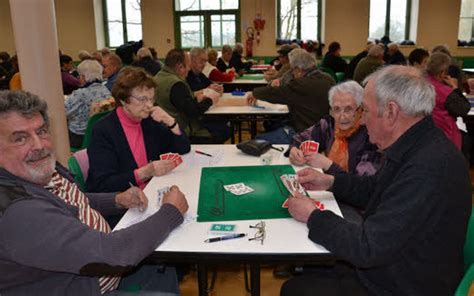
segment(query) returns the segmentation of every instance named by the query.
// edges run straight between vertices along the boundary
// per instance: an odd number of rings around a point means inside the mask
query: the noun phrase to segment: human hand
[[[157,161],[153,161],[147,165],[149,168],[151,172],[151,177],[154,176],[161,176],[166,174],[175,168],[175,166],[171,160],[155,160]]]
[[[316,168],[320,168],[324,170],[325,171],[327,171],[332,164],[333,162],[328,158],[322,154],[316,152],[312,152],[304,155],[305,162],[310,166]]]
[[[252,92],[247,92],[246,96],[247,104],[251,106],[255,106],[257,102],[257,99],[254,97]]]
[[[444,78],[444,82],[449,86],[454,89],[457,89],[458,87],[458,81],[457,79],[452,77],[449,75],[448,75]]]
[[[217,92],[221,95],[223,94],[224,90],[223,86],[219,84],[214,84],[216,83],[212,84],[208,87],[210,88]]]
[[[334,177],[330,175],[325,174],[311,168],[306,168],[297,172],[297,179],[304,188],[308,190],[326,190],[332,187],[334,181]]]
[[[280,79],[275,79],[271,81],[270,85],[273,87],[279,87],[281,84]]]
[[[118,206],[129,209],[129,208],[133,208],[138,207],[140,211],[144,211],[147,207],[148,203],[148,199],[147,198],[141,189],[135,186],[132,186],[127,190],[123,192],[119,193],[115,196],[115,201]]]
[[[307,223],[309,217],[315,209],[317,209],[315,204],[313,200],[305,196],[298,192],[293,193],[295,196],[290,197],[288,201],[288,210],[291,216],[296,220],[300,222]]]
[[[154,121],[158,122],[163,123],[168,126],[174,125],[175,119],[159,106],[154,106],[151,110],[151,114],[150,114]]]
[[[177,186],[173,185],[170,189],[170,191],[164,194],[162,201],[162,204],[168,203],[174,206],[180,211],[182,215],[184,215],[188,209],[188,204],[186,199],[184,195],[179,189]]]
[[[299,166],[305,165],[306,161],[304,157],[303,152],[296,147],[292,147],[290,150],[289,159],[291,163],[291,164]]]

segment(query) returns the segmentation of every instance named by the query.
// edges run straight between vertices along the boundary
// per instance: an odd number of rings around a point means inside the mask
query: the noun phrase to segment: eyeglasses
[[[337,107],[332,107],[330,111],[331,115],[336,116],[338,116],[344,113],[345,114],[350,115],[348,116],[353,116],[359,108],[347,107],[343,108]]]
[[[137,100],[138,102],[143,104],[149,102],[154,103],[154,97],[148,98],[150,97],[143,96],[139,97],[132,95],[129,96]]]
[[[248,240],[250,241],[254,240],[256,241],[260,241],[262,245],[263,245],[266,234],[265,226],[266,226],[264,221],[260,221],[260,222],[254,225],[250,225],[249,228],[252,228],[257,230],[257,232],[255,233],[253,238],[249,238]]]

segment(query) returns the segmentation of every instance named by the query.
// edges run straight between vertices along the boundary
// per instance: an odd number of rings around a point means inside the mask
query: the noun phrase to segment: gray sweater
[[[168,204],[163,205],[159,211],[142,222],[121,230],[107,234],[92,230],[77,218],[77,208],[67,204],[42,187],[19,178],[0,168],[0,295],[100,295],[98,277],[104,274],[93,274],[92,269],[101,263],[106,266],[123,267],[136,265],[160,245],[172,230],[182,223],[183,218],[178,209]],[[104,214],[111,214],[120,210],[115,206],[115,193],[99,194],[88,194],[91,207]],[[69,173],[58,164],[57,169],[60,174],[71,180]]]

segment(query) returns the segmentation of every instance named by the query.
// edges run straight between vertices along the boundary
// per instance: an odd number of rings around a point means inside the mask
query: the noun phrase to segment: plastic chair
[[[465,245],[464,246],[464,253],[465,273],[461,282],[455,292],[455,296],[464,296],[468,295],[471,284],[474,282],[474,223],[474,205],[472,210],[468,226]]]
[[[83,149],[76,152],[68,159],[68,166],[74,177],[75,182],[83,192],[86,190],[86,183],[88,175],[89,166],[89,162],[88,158],[87,149]]]
[[[90,117],[88,121],[84,136],[83,142],[81,148],[82,149],[86,149],[88,146],[89,145],[93,127],[97,121],[111,112],[112,111],[105,111],[103,112],[97,113]]]
[[[343,81],[344,81],[345,77],[345,73],[343,72],[336,72],[335,74],[337,79],[336,80],[337,83],[339,83]]]

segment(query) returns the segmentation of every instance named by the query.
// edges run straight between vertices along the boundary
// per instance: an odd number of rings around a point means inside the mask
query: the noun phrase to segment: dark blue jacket
[[[130,187],[129,182],[136,184],[134,174],[134,170],[138,168],[117,115],[115,110],[95,124],[93,130],[88,152],[90,167],[87,182],[87,188],[89,192],[111,192],[124,191]],[[181,136],[174,135],[165,125],[156,122],[150,117],[141,121],[147,156],[149,161],[158,160],[160,155],[164,153],[172,152],[184,154],[190,151],[190,143],[183,132]]]

